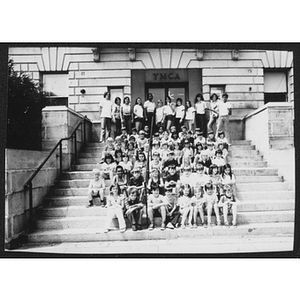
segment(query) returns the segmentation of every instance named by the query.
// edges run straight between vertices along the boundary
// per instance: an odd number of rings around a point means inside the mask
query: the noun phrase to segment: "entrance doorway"
[[[165,101],[165,99],[168,95],[174,103],[178,97],[182,99],[182,104],[185,105],[185,102],[188,98],[188,84],[186,83],[151,83],[147,84],[146,85],[146,96],[145,100],[147,97],[148,93],[152,93],[153,95],[153,101],[156,105],[159,99],[163,100],[163,104]]]

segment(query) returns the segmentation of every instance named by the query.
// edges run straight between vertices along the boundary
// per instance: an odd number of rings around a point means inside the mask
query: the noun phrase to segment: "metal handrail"
[[[60,139],[58,143],[56,144],[48,155],[39,166],[36,170],[27,181],[24,185],[24,188],[25,192],[28,188],[29,190],[29,219],[31,223],[33,220],[33,207],[32,182],[33,180],[48,160],[58,147],[59,145],[60,149],[60,155],[59,153],[60,161],[60,177],[62,174],[62,143],[63,141],[72,139],[74,136],[75,144],[75,151],[74,155],[76,160],[77,156],[77,147],[76,142],[77,144],[76,134],[79,127],[83,124],[84,129],[83,130],[83,145],[87,144],[86,143],[86,120],[88,120],[87,116],[85,116],[83,120],[79,121],[75,128],[73,130],[69,137],[64,138]]]

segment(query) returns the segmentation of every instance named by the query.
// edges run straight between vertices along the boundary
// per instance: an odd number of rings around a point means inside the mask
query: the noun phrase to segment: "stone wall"
[[[29,222],[29,195],[28,190],[24,190],[24,185],[31,176],[48,155],[49,153],[61,138],[69,137],[75,127],[84,117],[77,113],[66,107],[56,107],[53,106],[43,109],[42,137],[43,147],[43,151],[34,151],[24,150],[6,149],[5,156],[5,242],[7,248],[12,247],[14,242],[18,240],[18,238],[28,228]],[[57,149],[42,168],[32,182],[33,188],[33,213],[35,214],[37,208],[42,205],[44,196],[49,193],[60,173],[59,147]],[[74,141],[63,141],[63,169],[69,169],[74,156]],[[86,141],[89,142],[92,137],[92,123],[87,119],[86,126]],[[83,135],[83,125],[77,135],[77,149],[79,152],[84,140]]]
[[[294,188],[295,184],[295,159],[294,136],[294,111],[292,103],[274,103],[270,102],[254,112],[245,117],[245,138],[252,141],[252,142],[256,147],[264,156],[268,163],[268,166],[278,168],[280,175],[284,176],[284,179],[290,183],[290,188]]]

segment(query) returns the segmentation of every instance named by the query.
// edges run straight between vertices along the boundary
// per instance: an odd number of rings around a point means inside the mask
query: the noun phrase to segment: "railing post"
[[[77,133],[75,130],[74,137],[74,150],[75,154],[74,155],[76,161],[77,158]]]
[[[60,159],[60,177],[62,174],[62,167],[63,159],[62,154],[63,156],[62,149],[62,140],[60,143],[60,151],[59,149],[60,153],[59,155]]]
[[[84,129],[83,128],[84,132],[84,140],[83,144],[85,147],[86,143],[86,116],[85,116],[83,121],[83,125]]]
[[[32,186],[32,182],[31,180],[28,184],[29,192],[29,227],[31,230],[33,223],[33,195]]]

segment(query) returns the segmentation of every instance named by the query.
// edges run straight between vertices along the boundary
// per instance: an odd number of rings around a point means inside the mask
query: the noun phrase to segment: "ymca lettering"
[[[172,72],[170,73],[153,73],[154,79],[155,81],[166,80],[180,80],[180,77],[178,73],[174,73]]]

